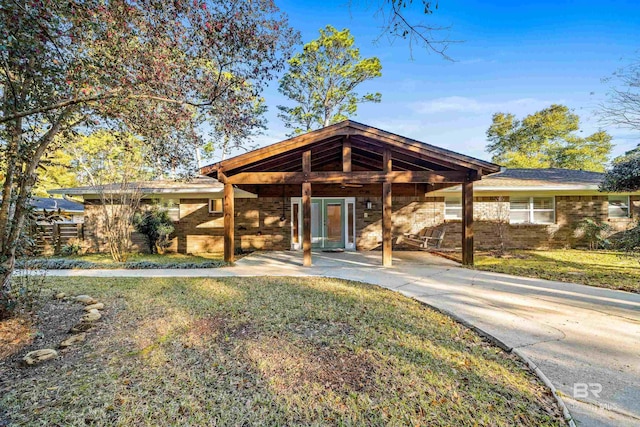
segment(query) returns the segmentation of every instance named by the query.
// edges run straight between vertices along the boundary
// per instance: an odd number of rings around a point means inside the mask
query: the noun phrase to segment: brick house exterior
[[[416,249],[394,237],[436,229],[444,230],[443,248],[462,248],[473,263],[473,248],[522,248],[579,247],[587,244],[580,226],[586,218],[611,225],[611,234],[632,228],[640,217],[640,192],[628,194],[606,194],[598,191],[602,173],[557,169],[520,169],[502,170],[496,165],[350,121],[345,122],[287,140],[202,168],[202,176],[188,182],[164,180],[132,184],[144,195],[142,208],[156,202],[168,206],[176,227],[169,251],[184,253],[225,252],[225,259],[233,259],[233,251],[274,250],[301,250],[305,244],[305,263],[310,262],[310,249],[383,250],[383,265],[391,265],[391,249]],[[81,196],[85,199],[85,241],[88,251],[103,251],[105,247],[100,224],[100,198],[94,187],[55,190],[51,193]],[[144,238],[134,233],[133,240],[137,250],[145,250]],[[110,191],[108,185],[99,191]]]

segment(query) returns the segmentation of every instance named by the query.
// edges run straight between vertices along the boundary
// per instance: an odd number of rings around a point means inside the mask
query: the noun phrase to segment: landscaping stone
[[[81,321],[84,322],[94,322],[100,319],[101,315],[97,309],[93,309],[89,311],[89,312],[82,316]]]
[[[32,365],[48,360],[55,358],[58,354],[56,350],[50,349],[41,349],[39,350],[32,351],[26,354],[23,360],[27,365]]]
[[[88,295],[78,295],[80,296],[76,296],[75,299],[77,301],[88,305],[92,304],[96,304],[98,301],[94,298]]]
[[[69,331],[71,333],[79,333],[87,331],[93,328],[94,324],[90,322],[88,322],[80,321],[80,322],[73,326]]]
[[[60,292],[55,295],[55,299],[64,299],[66,295],[64,292]]]
[[[69,347],[77,343],[84,342],[86,338],[86,334],[87,333],[84,332],[73,335],[60,343],[60,347],[63,348]]]
[[[90,312],[92,310],[100,310],[104,309],[104,304],[102,303],[97,303],[89,305],[88,305],[84,307],[84,311]]]

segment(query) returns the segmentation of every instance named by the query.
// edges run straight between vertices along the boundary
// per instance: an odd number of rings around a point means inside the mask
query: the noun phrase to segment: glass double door
[[[311,239],[313,248],[326,248],[331,249],[340,248],[344,248],[345,244],[344,227],[344,199],[312,199],[311,208]]]
[[[316,249],[332,249],[343,248],[349,250],[355,250],[355,198],[335,198],[327,197],[325,198],[311,198],[311,239],[312,247]],[[292,214],[291,230],[292,234],[291,248],[295,250],[302,250],[303,224],[301,198],[292,198],[291,202]]]

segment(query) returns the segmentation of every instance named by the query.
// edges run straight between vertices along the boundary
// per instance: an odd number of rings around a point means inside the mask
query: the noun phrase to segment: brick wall
[[[505,246],[511,248],[538,248],[578,246],[586,244],[578,227],[579,222],[586,217],[609,223],[615,232],[625,230],[635,224],[633,219],[608,219],[607,196],[556,196],[556,223],[548,225],[524,224],[508,224],[509,197],[475,197],[474,202],[474,240],[477,248],[497,248],[500,244],[500,230],[503,232]],[[290,215],[290,197],[285,198],[284,209],[285,221],[280,221],[283,211],[283,197],[262,197],[258,199],[235,199],[235,247],[244,250],[288,250],[291,244]],[[169,251],[177,251],[181,253],[223,252],[224,221],[222,213],[209,213],[208,208],[208,199],[180,199],[180,221],[176,223],[173,241]],[[442,246],[446,248],[461,247],[461,221],[444,219],[444,197],[400,196],[393,198],[393,235],[398,236],[404,233],[417,233],[426,227],[445,227],[445,235]],[[382,238],[381,217],[381,197],[356,197],[356,243],[358,250],[371,250],[380,248]],[[100,223],[99,206],[87,204],[85,208],[85,242],[92,251],[106,251],[106,244],[99,231]],[[142,235],[133,232],[134,250],[147,251],[146,241]],[[640,217],[640,196],[632,196],[634,218]],[[366,210],[367,200],[372,201],[372,209]],[[411,246],[399,246],[398,249],[411,249]]]

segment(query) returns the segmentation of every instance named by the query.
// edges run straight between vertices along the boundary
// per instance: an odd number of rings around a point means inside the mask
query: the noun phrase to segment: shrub
[[[635,227],[631,229],[618,234],[614,243],[615,248],[637,255],[640,254],[640,222]]]
[[[145,212],[138,212],[134,217],[134,226],[137,231],[146,237],[150,253],[163,253],[165,249],[170,245],[169,236],[174,230],[173,222],[169,216],[168,211],[157,206],[154,206]]]
[[[67,256],[78,255],[81,250],[81,246],[79,244],[75,243],[68,243],[64,245],[63,245],[60,250],[60,254],[63,256]]]
[[[196,263],[197,262],[190,262],[180,263],[176,262],[170,263],[164,263],[148,261],[143,261],[127,262],[119,264],[105,264],[73,259],[51,258],[39,258],[41,259],[23,260],[19,260],[16,264],[17,269],[29,268],[43,270],[89,269],[103,269],[114,268],[137,269],[181,269],[204,268],[218,268],[226,265],[225,261],[219,261],[215,260]]]
[[[584,236],[588,243],[591,250],[607,248],[611,246],[611,242],[607,239],[608,238],[604,235],[612,229],[608,224],[595,221],[589,218],[582,220],[578,228],[584,232]]]
[[[42,301],[41,294],[45,278],[45,273],[35,266],[26,262],[22,267],[11,276],[11,280],[7,291],[0,292],[0,320],[8,318],[20,312],[33,312]]]

